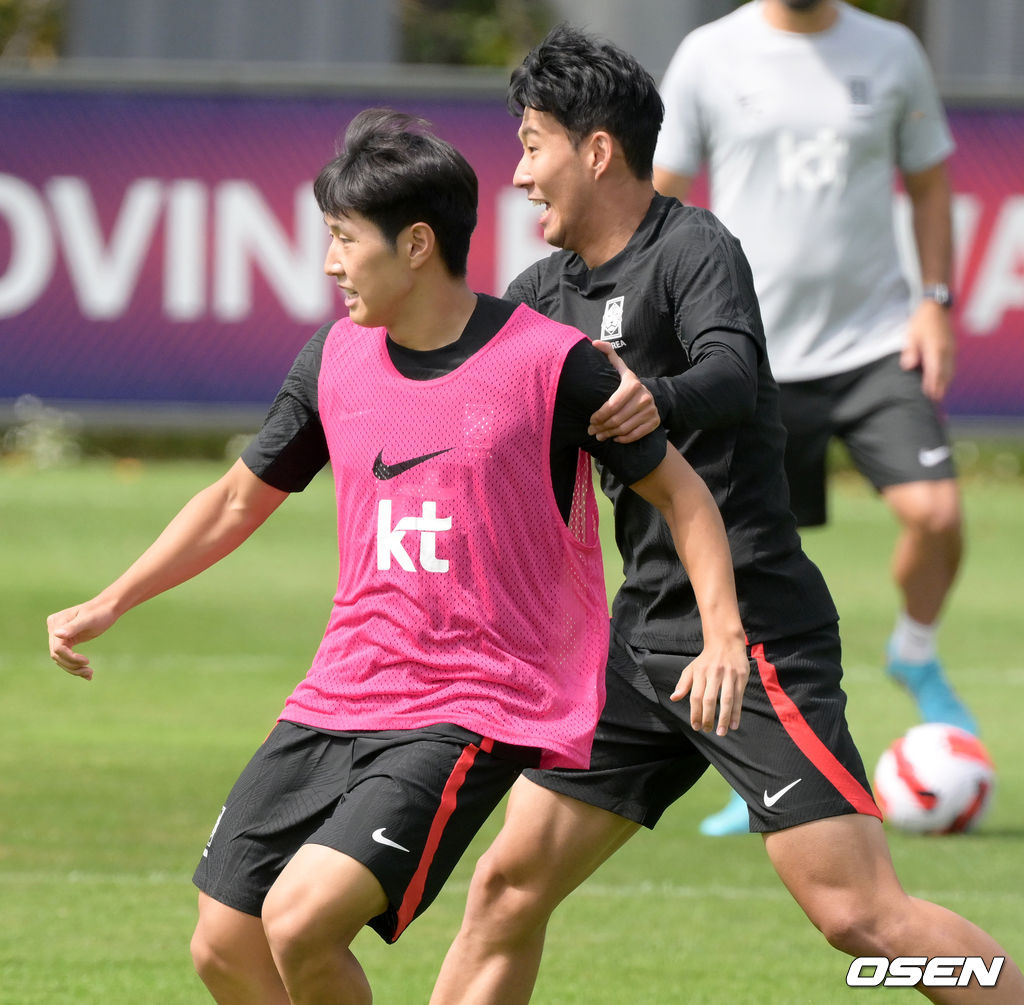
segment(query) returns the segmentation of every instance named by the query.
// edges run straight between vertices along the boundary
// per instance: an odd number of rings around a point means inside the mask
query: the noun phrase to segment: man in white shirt
[[[669,65],[661,89],[667,112],[655,155],[655,184],[660,192],[684,199],[701,167],[707,164],[712,210],[740,240],[752,268],[788,438],[786,464],[794,512],[803,527],[826,522],[826,450],[833,436],[843,440],[855,464],[887,502],[901,526],[891,568],[903,602],[887,650],[888,674],[911,691],[925,721],[944,721],[977,732],[974,719],[946,681],[935,650],[938,619],[961,562],[962,516],[950,441],[937,409],[952,379],[955,346],[950,319],[951,220],[950,189],[945,163],[954,145],[922,48],[908,29],[835,0],[757,0],[687,35]],[[924,291],[915,306],[900,267],[894,235],[892,185],[894,169],[900,171],[910,202]],[[701,824],[705,834],[746,832],[747,807],[735,796],[727,808]]]

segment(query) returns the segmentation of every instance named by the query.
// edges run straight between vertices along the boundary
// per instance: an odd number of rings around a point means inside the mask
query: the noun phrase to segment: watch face
[[[951,292],[946,284],[935,284],[924,287],[923,294],[924,298],[929,299],[944,307],[951,307],[953,300]]]

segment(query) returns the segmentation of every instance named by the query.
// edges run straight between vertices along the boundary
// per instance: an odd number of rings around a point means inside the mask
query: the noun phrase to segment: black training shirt
[[[641,224],[620,254],[593,270],[576,254],[562,250],[530,267],[511,284],[505,296],[608,342],[653,393],[670,439],[707,483],[721,511],[730,540],[742,621],[751,642],[793,635],[835,621],[838,615],[820,572],[803,552],[789,501],[783,465],[785,434],[779,415],[778,390],[767,361],[764,336],[750,270],[738,242],[711,213],[656,195]],[[686,653],[701,644],[700,622],[692,587],[676,556],[668,528],[655,509],[629,491],[610,468],[602,468],[602,488],[615,504],[616,535],[627,578],[614,601],[615,627],[634,645],[655,650]]]

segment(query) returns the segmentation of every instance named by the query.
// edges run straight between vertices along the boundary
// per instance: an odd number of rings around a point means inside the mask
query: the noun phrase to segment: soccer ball
[[[994,766],[986,749],[979,739],[965,730],[941,723],[927,723],[911,727],[904,736],[894,741],[880,757],[874,773],[875,795],[886,822],[895,828],[919,833],[946,834],[970,830],[978,824],[989,807],[994,785]]]

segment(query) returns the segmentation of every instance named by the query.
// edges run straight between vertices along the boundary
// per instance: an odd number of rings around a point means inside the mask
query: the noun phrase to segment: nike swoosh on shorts
[[[919,450],[918,457],[919,463],[925,467],[932,467],[936,466],[949,458],[952,452],[950,447],[945,445],[936,448]]]
[[[784,795],[802,781],[802,777],[790,783],[772,795],[768,794],[767,789],[764,790],[763,799],[764,805],[769,808],[773,807]]]
[[[383,836],[386,828],[382,827],[372,832],[371,837],[374,842],[408,853],[409,849],[406,848],[388,838]]]

